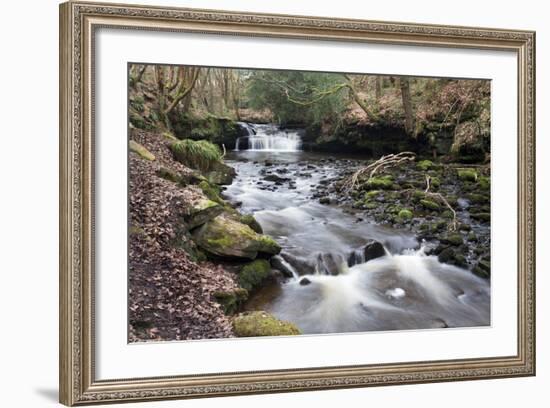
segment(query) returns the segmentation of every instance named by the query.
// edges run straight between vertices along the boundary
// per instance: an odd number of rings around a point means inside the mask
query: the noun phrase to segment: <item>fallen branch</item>
[[[434,198],[438,200],[444,204],[451,211],[453,215],[453,219],[448,228],[450,231],[454,232],[457,230],[458,224],[456,214],[456,212],[453,207],[452,207],[441,193],[435,193],[429,191],[431,186],[431,177],[428,175],[426,175],[426,188],[424,192],[427,196]]]
[[[395,167],[403,163],[414,161],[416,156],[414,152],[402,152],[400,153],[383,156],[376,161],[358,170],[344,182],[344,187],[347,192],[352,191],[356,187],[358,180],[368,174],[367,183],[377,173],[392,167]]]

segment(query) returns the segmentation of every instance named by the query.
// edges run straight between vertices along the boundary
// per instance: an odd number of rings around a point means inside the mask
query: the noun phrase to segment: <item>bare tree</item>
[[[413,135],[415,126],[414,116],[411,97],[410,90],[410,84],[408,78],[401,77],[399,80],[399,86],[401,90],[402,102],[405,115],[405,130],[409,135]]]

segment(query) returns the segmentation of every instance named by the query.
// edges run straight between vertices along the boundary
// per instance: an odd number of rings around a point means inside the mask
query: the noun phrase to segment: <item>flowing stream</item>
[[[266,310],[281,319],[293,322],[306,334],[382,330],[480,326],[490,324],[490,285],[465,269],[440,263],[436,256],[427,256],[422,245],[408,232],[380,226],[363,219],[357,214],[332,205],[324,205],[312,198],[313,189],[319,183],[330,183],[345,167],[346,159],[300,151],[300,131],[284,131],[273,125],[246,125],[250,135],[242,138],[226,158],[226,162],[236,168],[237,177],[224,193],[227,198],[240,206],[241,212],[253,214],[267,234],[276,239],[284,249],[274,261],[275,267],[286,272],[287,278],[273,283],[261,289],[249,300],[247,308],[253,310]],[[383,244],[386,255],[366,261],[364,248],[372,239]]]

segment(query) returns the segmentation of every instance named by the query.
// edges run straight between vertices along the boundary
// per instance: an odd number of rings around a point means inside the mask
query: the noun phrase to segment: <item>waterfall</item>
[[[301,150],[301,146],[302,142],[299,134],[300,132],[296,130],[282,130],[279,126],[272,124],[252,124],[241,122],[237,122],[241,127],[247,131],[247,135],[239,137],[236,142],[235,150],[238,151],[242,148],[243,139],[248,139],[247,150],[256,151],[267,151],[292,152]]]

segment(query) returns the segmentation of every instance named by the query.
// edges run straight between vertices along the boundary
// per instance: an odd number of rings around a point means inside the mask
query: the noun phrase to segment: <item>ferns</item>
[[[185,139],[180,141],[175,142],[170,145],[171,150],[176,160],[192,168],[204,171],[210,170],[214,163],[220,161],[222,157],[219,147],[205,140],[196,141],[189,139]]]

